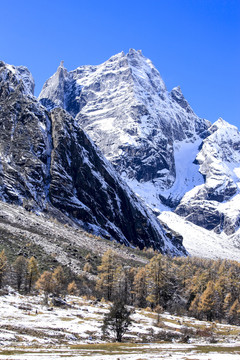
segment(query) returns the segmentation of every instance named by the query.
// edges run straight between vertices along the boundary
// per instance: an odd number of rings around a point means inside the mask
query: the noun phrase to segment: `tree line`
[[[116,254],[110,250],[103,255],[101,264],[98,268],[98,272],[99,279],[96,284],[96,288],[105,299],[111,301],[117,297],[122,297],[125,303],[143,308],[149,307],[153,310],[160,312],[165,310],[176,314],[193,316],[199,319],[226,321],[232,324],[240,325],[240,263],[235,261],[223,260],[215,260],[203,259],[195,257],[179,257],[173,258],[159,254],[155,254],[146,266],[137,268],[125,266],[119,263]]]
[[[56,296],[65,295],[66,293],[73,294],[77,293],[77,286],[75,281],[68,282],[68,277],[65,275],[64,270],[59,264],[53,271],[44,271],[40,273],[38,261],[33,256],[28,259],[21,255],[17,257],[15,261],[11,264],[8,263],[8,260],[4,249],[0,254],[0,289],[2,289],[3,285],[11,285],[19,292],[23,292],[28,295],[34,291],[38,291],[44,294],[44,301],[47,305],[49,294],[53,294]]]
[[[213,260],[194,257],[177,257],[173,258],[157,253],[152,252],[152,257],[145,266],[134,267],[124,265],[114,251],[109,250],[104,253],[101,259],[101,263],[97,268],[97,279],[94,286],[88,287],[81,282],[69,278],[62,267],[58,266],[51,271],[47,270],[40,273],[37,261],[34,257],[27,259],[22,256],[18,256],[13,264],[9,264],[4,250],[0,254],[0,288],[8,283],[19,291],[29,293],[36,291],[44,294],[45,303],[47,303],[49,294],[59,295],[72,294],[91,295],[98,299],[104,298],[107,302],[118,298],[125,304],[143,308],[149,307],[159,313],[165,310],[175,314],[193,316],[199,319],[225,321],[232,324],[240,325],[240,263],[228,260]],[[88,255],[83,268],[85,272],[93,272],[90,255]]]

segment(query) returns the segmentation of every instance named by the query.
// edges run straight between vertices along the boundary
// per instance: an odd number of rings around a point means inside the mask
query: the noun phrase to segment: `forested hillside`
[[[113,250],[106,250],[101,259],[101,264],[90,252],[82,262],[83,270],[81,275],[76,276],[59,265],[48,269],[41,266],[34,257],[28,259],[20,255],[11,264],[8,260],[3,249],[0,255],[0,288],[10,285],[22,293],[44,293],[46,304],[51,293],[55,297],[67,294],[79,294],[98,299],[104,298],[108,302],[120,297],[125,304],[141,308],[149,307],[160,313],[165,310],[173,314],[190,315],[200,319],[224,321],[233,324],[240,325],[240,304],[239,300],[240,288],[239,278],[240,274],[240,263],[235,261],[219,260],[215,261],[193,257],[171,258],[150,250],[144,250],[146,256],[150,258],[146,265],[136,266],[124,263]]]

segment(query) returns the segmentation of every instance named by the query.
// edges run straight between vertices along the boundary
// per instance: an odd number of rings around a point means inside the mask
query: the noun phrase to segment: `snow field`
[[[160,221],[167,224],[170,228],[178,233],[183,236],[183,244],[186,249],[190,255],[195,256],[212,259],[227,259],[232,260],[239,261],[240,257],[240,249],[235,246],[234,239],[233,240],[225,234],[217,234],[213,231],[209,231],[188,221],[176,214],[169,211],[163,211],[159,216]]]

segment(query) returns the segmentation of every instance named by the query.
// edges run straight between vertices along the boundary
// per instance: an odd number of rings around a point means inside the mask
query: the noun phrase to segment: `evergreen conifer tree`
[[[38,279],[39,273],[37,260],[32,256],[29,260],[28,262],[27,269],[28,287],[28,292],[31,292],[32,286],[36,281]]]
[[[47,304],[48,304],[48,295],[54,291],[54,283],[53,276],[52,272],[48,271],[44,271],[39,278],[36,283],[36,288],[42,292],[43,292],[45,297],[44,299],[44,303]]]
[[[112,333],[115,337],[115,341],[120,342],[122,342],[122,338],[124,334],[125,334],[132,322],[131,317],[130,318],[131,311],[127,309],[126,305],[124,303],[121,298],[120,300],[119,297],[113,304],[110,309],[110,310],[106,315],[105,313],[102,329],[104,335],[108,335]]]
[[[54,271],[52,276],[53,284],[53,289],[55,293],[55,295],[59,296],[63,291],[66,284],[66,278],[64,274],[63,268],[59,265]]]
[[[215,298],[215,294],[214,285],[213,281],[209,281],[206,289],[201,296],[199,303],[198,310],[204,314],[206,315],[208,321],[212,321],[214,316]]]
[[[98,270],[100,274],[100,278],[97,282],[96,286],[97,290],[101,290],[105,299],[109,301],[110,299],[111,301],[113,297],[115,274],[117,266],[116,258],[115,254],[112,250],[108,250],[103,254],[101,264],[98,268]]]
[[[17,288],[18,292],[21,290],[21,287],[24,282],[25,280],[26,282],[27,270],[27,260],[21,255],[20,257],[19,255],[13,264],[13,266],[16,277]]]

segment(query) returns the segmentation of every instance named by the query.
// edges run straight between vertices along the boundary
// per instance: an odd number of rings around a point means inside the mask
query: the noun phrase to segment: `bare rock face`
[[[130,243],[141,247],[153,245],[163,249],[168,247],[165,240],[165,234],[160,225],[150,212],[146,210],[139,200],[117,175],[109,163],[105,160],[96,147],[79,126],[67,112],[59,108],[57,108],[51,111],[53,142],[51,173],[50,196],[51,203],[56,207],[73,218],[78,219],[90,230],[97,226],[99,232],[103,235],[109,235],[126,244]]]
[[[32,94],[32,78],[30,74],[25,68],[20,70],[2,62],[0,68],[0,200],[11,203],[20,205],[34,212],[61,212],[77,224],[108,238],[114,238],[127,245],[131,244],[139,247],[150,246],[167,253],[178,254],[186,254],[181,241],[176,239],[174,243],[166,236],[165,232],[155,217],[142,203],[119,176],[78,124],[66,111],[58,107],[49,112],[37,100]],[[61,67],[58,74],[60,79],[65,73]],[[61,85],[57,90],[58,96],[61,92]]]
[[[34,208],[43,207],[48,198],[48,184],[50,180],[50,159],[52,145],[50,135],[51,123],[45,108],[38,103],[31,93],[33,86],[32,78],[28,70],[21,67],[20,73],[17,67],[13,67],[2,62],[0,64],[0,131],[1,135],[0,150],[0,193],[1,199],[28,206]],[[21,76],[23,74],[22,69],[24,69],[24,76],[22,80]]]

